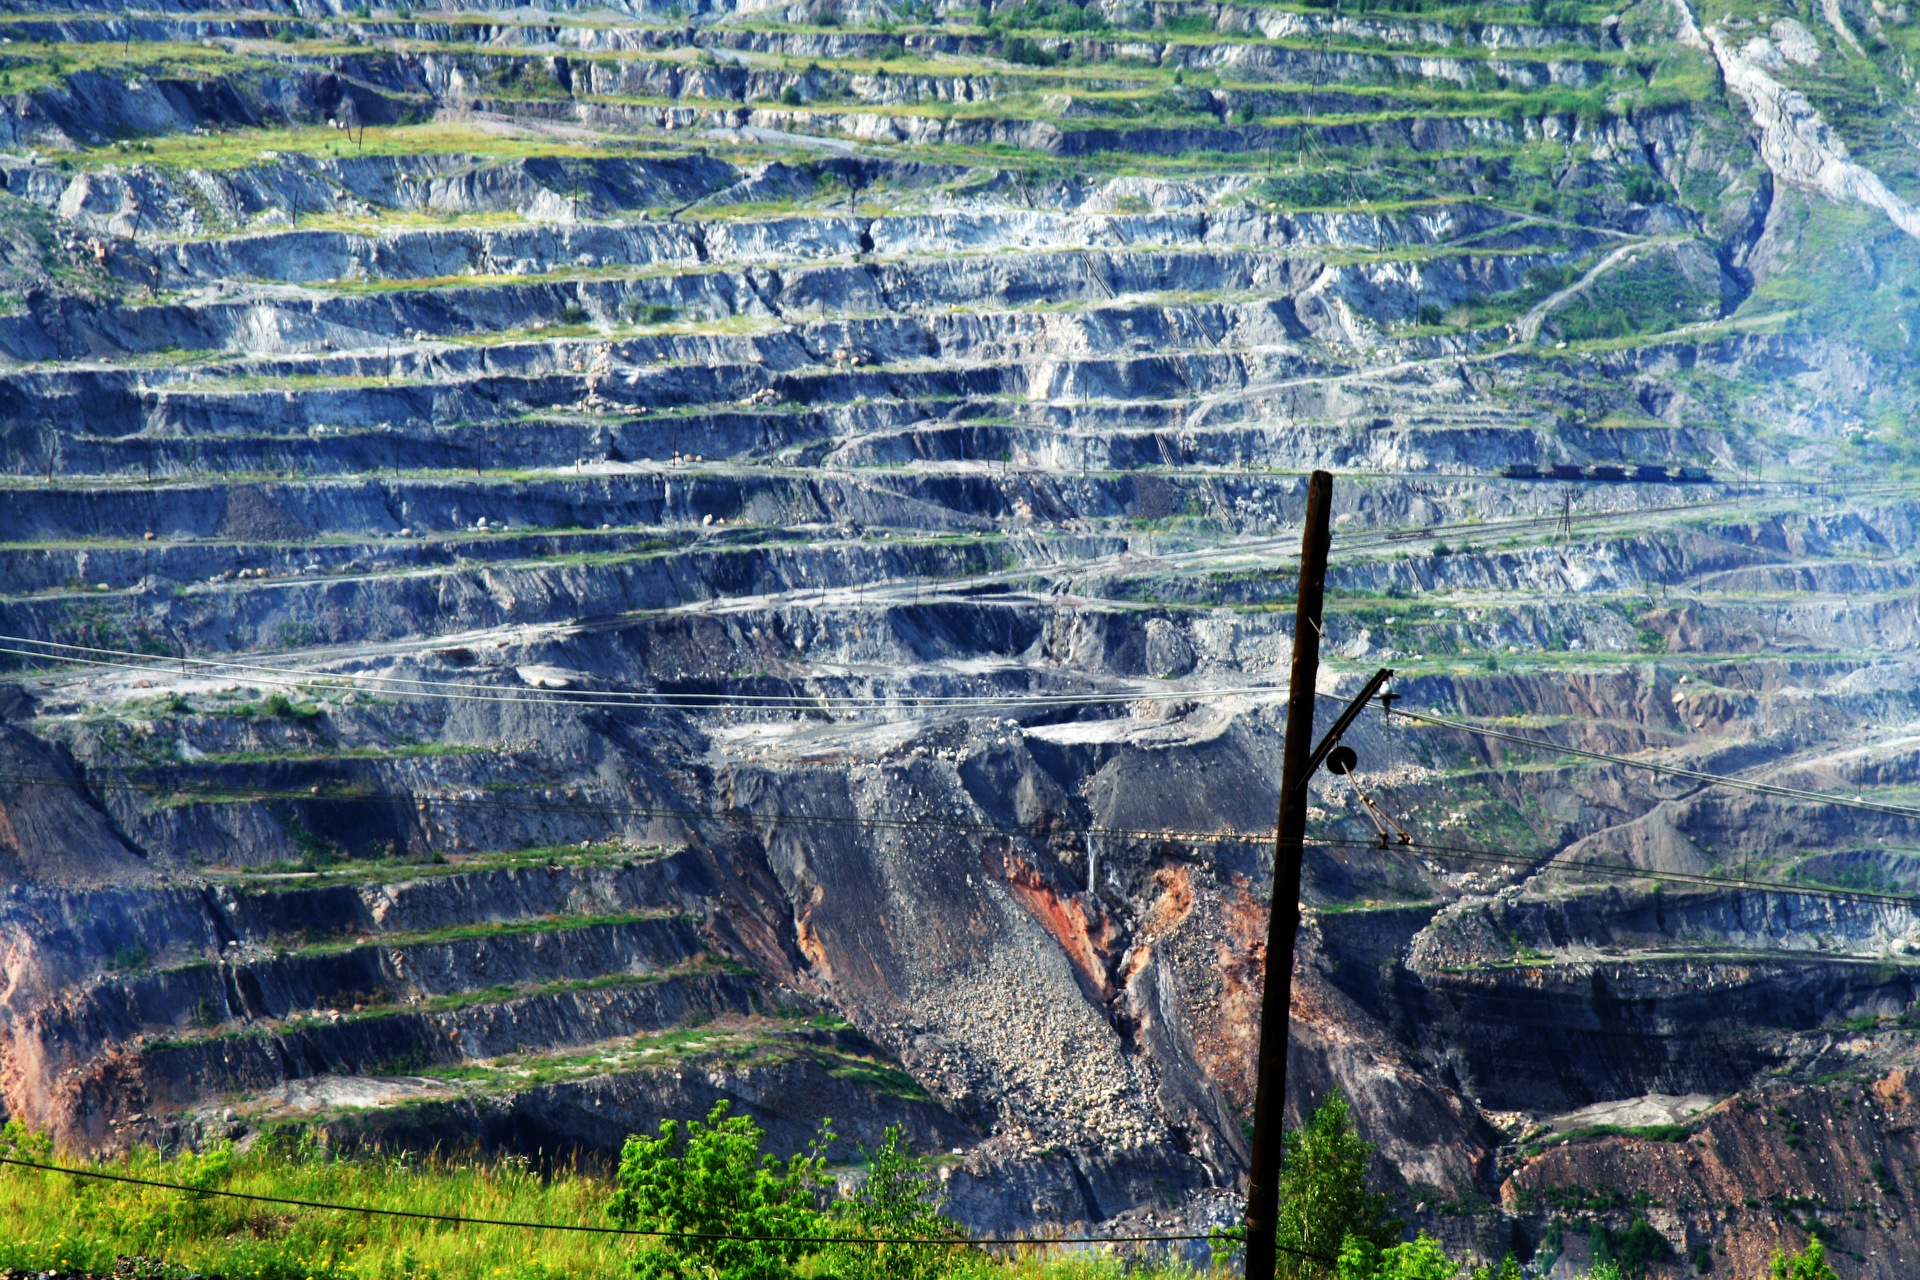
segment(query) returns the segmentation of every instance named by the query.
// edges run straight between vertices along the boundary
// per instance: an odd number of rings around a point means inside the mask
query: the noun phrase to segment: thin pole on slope
[[[1306,812],[1304,791],[1313,752],[1312,721],[1318,670],[1325,577],[1330,545],[1331,473],[1317,470],[1310,476],[1303,532],[1281,784],[1274,852],[1274,876],[1266,951],[1255,1103],[1255,1128],[1245,1216],[1247,1234],[1245,1280],[1273,1280],[1276,1264],[1278,1189],[1285,1096],[1290,1004]]]
[[[1318,668],[1320,588],[1323,584],[1327,540],[1323,504],[1310,644],[1304,660],[1312,674],[1302,686],[1302,647],[1296,642],[1295,682],[1291,690],[1282,789],[1276,830],[1276,860],[1262,1012],[1252,1172],[1247,1201],[1247,1280],[1273,1280],[1279,1252],[1299,1254],[1298,1248],[1277,1244],[1278,1181],[1281,1161],[1295,935],[1299,921],[1300,890],[1309,781],[1327,761],[1345,733],[1378,694],[1389,709],[1394,695],[1379,695],[1395,672],[1379,669],[1344,709],[1317,745],[1305,750],[1311,740],[1310,712]],[[1291,694],[1304,688],[1307,711],[1298,713]],[[1353,757],[1335,766],[1335,773],[1350,773]],[[1295,723],[1302,725],[1297,739],[1306,759],[1296,751]]]

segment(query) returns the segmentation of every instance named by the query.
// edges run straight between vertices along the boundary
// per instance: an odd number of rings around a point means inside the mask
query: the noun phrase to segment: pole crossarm
[[[1382,686],[1394,676],[1393,670],[1384,668],[1377,671],[1359,693],[1343,711],[1332,727],[1314,750],[1298,783],[1303,790],[1308,786],[1312,777],[1319,769],[1334,746],[1338,744],[1347,729],[1379,692]]]

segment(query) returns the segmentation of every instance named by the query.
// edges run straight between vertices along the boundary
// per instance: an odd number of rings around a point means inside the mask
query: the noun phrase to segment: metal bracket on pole
[[[1303,790],[1347,729],[1373,699],[1380,689],[1395,673],[1390,669],[1380,669],[1349,704],[1316,748],[1307,763],[1304,774],[1298,784]]]

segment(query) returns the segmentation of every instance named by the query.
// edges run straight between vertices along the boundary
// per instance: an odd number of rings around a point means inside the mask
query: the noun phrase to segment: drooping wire
[[[1873,812],[1896,817],[1920,820],[1920,808],[1892,804],[1710,772],[1575,747],[1494,728],[1396,707],[1391,714],[1422,724],[1531,747],[1546,752],[1622,766],[1661,775],[1778,798],[1798,800],[1821,805]]]
[[[913,1237],[860,1235],[757,1235],[481,1218],[284,1197],[193,1186],[121,1174],[27,1161],[0,1155],[0,1164],[85,1179],[94,1179],[177,1192],[198,1197],[216,1197],[292,1207],[424,1221],[457,1226],[488,1226],[514,1229],[669,1239],[759,1243],[813,1244],[928,1245],[953,1247],[1182,1242],[1212,1239],[1214,1232],[1162,1233],[1113,1236],[1009,1237],[927,1236]],[[1278,1246],[1291,1254],[1330,1264],[1334,1259],[1295,1248]]]
[[[365,791],[324,791],[210,786],[194,787],[133,779],[91,779],[0,772],[0,785],[42,786],[81,791],[121,791],[185,798],[207,803],[358,803],[420,808],[462,808],[513,812],[725,822],[745,825],[798,826],[1047,839],[1051,837],[1109,838],[1201,846],[1270,846],[1272,831],[1034,825],[926,817],[897,819],[797,812],[761,813],[739,808],[704,808],[507,799],[498,795],[453,796]],[[1451,861],[1500,865],[1533,872],[1568,870],[1608,877],[1896,906],[1920,912],[1920,894],[1903,894],[1640,868],[1565,855],[1534,856],[1415,840],[1392,850]],[[1304,842],[1310,848],[1379,850],[1378,842],[1314,838]]]
[[[1061,707],[1189,700],[1200,697],[1283,693],[1275,686],[1250,685],[1237,687],[1070,694],[848,696],[817,694],[705,694],[692,692],[546,689],[522,691],[469,681],[428,680],[366,672],[339,673],[194,657],[157,657],[129,651],[0,635],[0,653],[89,667],[149,673],[167,673],[171,667],[194,667],[210,672],[237,673],[250,683],[313,692],[363,692],[367,694],[482,703],[521,703],[597,707],[669,706],[698,709],[789,710],[930,708],[937,710],[1008,706]],[[24,644],[61,651],[53,654],[18,647]]]

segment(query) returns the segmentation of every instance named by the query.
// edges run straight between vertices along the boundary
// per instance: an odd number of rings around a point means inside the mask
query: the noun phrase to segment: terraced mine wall
[[[1642,1215],[1683,1264],[1739,1275],[1817,1230],[1854,1275],[1893,1277],[1920,1248],[1910,1218],[1915,917],[1916,513],[1910,474],[1916,162],[1903,140],[1917,27],[1904,9],[1659,3],[1323,8],[1282,4],[420,6],[178,4],[128,14],[36,0],[4,15],[0,75],[0,754],[0,1101],[74,1150],[193,1145],[303,1126],[344,1147],[449,1147],[604,1163],[628,1133],[729,1100],[794,1151],[830,1116],[845,1159],[898,1123],[974,1228],[1233,1222],[1245,1173],[1284,681],[1305,471],[1338,472],[1325,653],[1329,700],[1389,665],[1402,705],[1470,728],[1368,714],[1351,733],[1360,773],[1315,786],[1289,1107],[1345,1091],[1399,1213],[1458,1247],[1562,1277]],[[1356,786],[1418,838],[1376,848]]]

